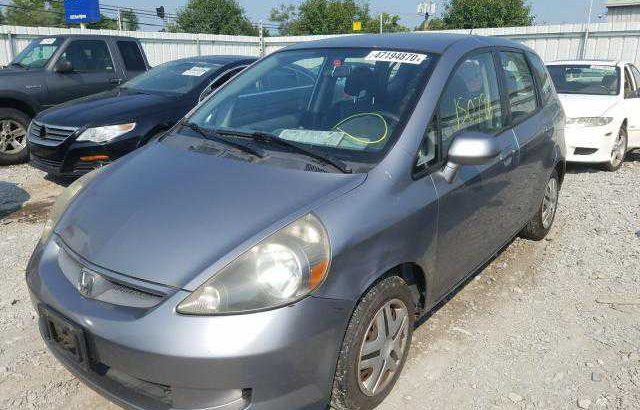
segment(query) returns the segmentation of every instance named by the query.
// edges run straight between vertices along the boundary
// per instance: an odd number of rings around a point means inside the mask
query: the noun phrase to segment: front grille
[[[70,136],[78,130],[74,127],[63,127],[55,126],[39,123],[33,121],[30,128],[30,135],[36,138],[58,141],[64,141]]]
[[[44,166],[48,168],[60,168],[62,165],[62,161],[58,161],[46,159],[37,156],[31,155],[31,161],[35,166],[40,165]]]

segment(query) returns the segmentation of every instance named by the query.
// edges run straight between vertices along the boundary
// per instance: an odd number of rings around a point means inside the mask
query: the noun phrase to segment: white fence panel
[[[326,36],[266,37],[262,45],[259,37],[155,32],[134,32],[102,30],[88,30],[35,27],[0,26],[0,65],[5,65],[33,39],[42,36],[60,34],[96,34],[129,36],[139,38],[151,66],[182,57],[217,54],[228,55],[247,55],[258,56],[262,53],[271,53],[283,47],[296,43],[330,37]],[[545,61],[585,58],[596,59],[620,59],[634,62],[640,66],[640,23],[600,23],[588,25],[574,24],[464,30],[452,30],[458,33],[495,36],[508,38],[525,44],[537,51]]]

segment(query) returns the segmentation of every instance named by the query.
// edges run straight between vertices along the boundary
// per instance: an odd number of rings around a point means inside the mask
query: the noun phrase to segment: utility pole
[[[265,51],[264,31],[264,24],[262,20],[260,20],[259,23],[259,47],[260,57],[264,57],[266,50]]]
[[[121,31],[123,30],[122,17],[121,10],[118,6],[117,13],[118,11],[118,30]]]
[[[586,58],[587,45],[589,38],[590,26],[594,0],[590,0],[589,9],[587,19],[587,24],[585,30],[584,44],[583,45],[581,54],[581,58],[584,59]]]
[[[380,34],[383,34],[383,13],[380,13],[380,18],[379,16],[380,24]]]

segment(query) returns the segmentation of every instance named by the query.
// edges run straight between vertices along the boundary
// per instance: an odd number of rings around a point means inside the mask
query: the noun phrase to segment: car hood
[[[126,121],[134,120],[149,113],[172,108],[178,103],[175,98],[156,94],[146,94],[120,89],[115,89],[71,101],[47,110],[38,115],[36,120],[47,124],[72,127],[79,127],[87,125],[106,125]]]
[[[619,101],[619,96],[613,96],[579,95],[575,94],[560,94],[559,97],[568,118],[589,117],[597,117],[602,116]]]
[[[251,247],[260,239],[291,220],[303,215],[321,203],[356,187],[367,178],[362,174],[353,175],[310,172],[256,164],[189,151],[157,143],[137,151],[106,168],[72,203],[56,227],[56,232],[67,246],[93,264],[115,272],[155,283],[191,290],[187,285],[213,264],[233,253]]]

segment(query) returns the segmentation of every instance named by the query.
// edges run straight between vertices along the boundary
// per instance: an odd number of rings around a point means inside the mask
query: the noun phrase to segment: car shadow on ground
[[[14,183],[8,182],[0,181],[0,221],[1,221],[16,212],[20,210],[23,206],[31,197],[29,193]]]
[[[67,187],[72,183],[74,182],[76,178],[62,177],[50,174],[48,174],[43,178],[46,180],[66,188]]]
[[[496,254],[480,267],[472,274],[467,277],[464,281],[457,285],[455,289],[450,292],[447,296],[419,319],[414,323],[414,328],[418,328],[428,321],[431,317],[447,304],[451,300],[490,265],[492,263],[502,255],[519,236],[513,238],[499,250]]]

